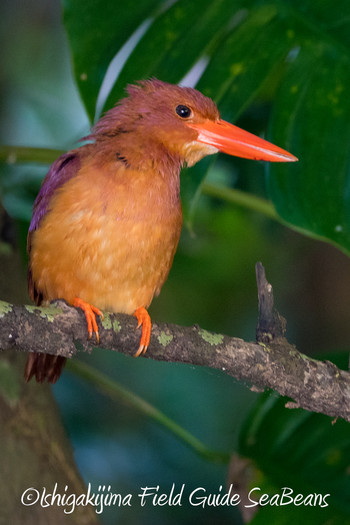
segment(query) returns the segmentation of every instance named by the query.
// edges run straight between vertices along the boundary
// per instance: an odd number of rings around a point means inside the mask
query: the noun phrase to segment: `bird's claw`
[[[142,327],[142,331],[140,343],[139,347],[137,351],[134,355],[135,358],[143,354],[145,354],[148,348],[150,340],[152,324],[151,319],[147,311],[144,307],[137,308],[133,315],[137,318],[138,323],[137,328]]]
[[[97,343],[99,343],[99,332],[96,320],[96,315],[100,316],[103,321],[104,317],[102,311],[96,307],[88,303],[77,297],[73,300],[73,306],[82,309],[85,315],[87,323],[88,335],[90,340],[92,338],[92,334],[95,333],[96,337]]]

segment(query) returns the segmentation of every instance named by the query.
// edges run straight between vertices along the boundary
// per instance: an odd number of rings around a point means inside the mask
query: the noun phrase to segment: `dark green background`
[[[270,165],[219,156],[214,164],[208,159],[182,174],[182,193],[186,223],[170,277],[149,311],[154,319],[187,325],[198,323],[204,328],[254,340],[257,308],[254,265],[260,259],[274,288],[277,308],[288,319],[288,337],[303,353],[320,355],[327,351],[327,357],[347,366],[350,285],[348,257],[341,252],[349,252],[349,146],[350,110],[349,85],[350,7],[346,1],[227,1],[180,0],[167,8],[160,1],[114,2],[98,0],[64,2],[64,26],[58,1],[12,1],[2,5],[1,32],[0,105],[1,143],[66,150],[89,131],[89,120],[94,120],[96,101],[108,64],[134,31],[146,20],[144,35],[129,57],[105,105],[110,108],[122,94],[126,84],[152,75],[173,83],[181,80],[201,56],[207,65],[197,87],[217,101],[223,117],[254,133],[261,134],[299,157],[299,164]],[[254,517],[253,523],[350,523],[349,465],[349,426],[341,420],[332,426],[329,417],[284,409],[284,401],[272,395],[259,396],[243,384],[212,370],[131,359],[101,349],[85,359],[159,408],[216,451],[238,452],[254,461],[252,484],[274,493],[286,485],[301,493],[331,492],[330,507],[321,510],[308,507],[265,508]],[[113,403],[66,372],[55,388],[65,424],[74,446],[77,461],[86,482],[112,484],[114,491],[137,494],[141,486],[158,484],[168,491],[173,482],[189,491],[201,485],[213,493],[228,480],[228,466],[207,463],[157,425],[120,403]],[[47,168],[32,150],[30,163],[1,164],[2,204],[17,224],[16,240],[23,253],[31,206]],[[189,523],[241,523],[237,509],[201,509],[185,506],[178,508],[134,508],[103,513],[103,523],[158,524]],[[229,189],[241,189],[249,194],[271,199],[287,228],[263,215],[230,203]],[[224,199],[214,199],[208,189],[203,196],[197,191],[205,174],[207,183],[224,186]],[[24,263],[22,276],[11,276],[11,289],[4,289],[1,298],[12,301],[25,273]],[[322,237],[339,248],[314,240]]]

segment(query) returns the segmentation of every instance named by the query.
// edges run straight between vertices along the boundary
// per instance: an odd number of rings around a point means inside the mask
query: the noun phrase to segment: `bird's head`
[[[95,138],[132,135],[134,140],[151,151],[153,145],[167,150],[170,154],[175,155],[188,165],[191,166],[205,156],[221,151],[235,156],[258,160],[285,162],[298,160],[293,155],[274,145],[221,119],[216,105],[212,100],[193,88],[183,87],[172,85],[155,79],[151,79],[127,87],[129,97],[123,99],[96,124],[94,130]]]

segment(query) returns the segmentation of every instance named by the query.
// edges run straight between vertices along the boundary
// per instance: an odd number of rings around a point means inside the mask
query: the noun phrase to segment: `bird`
[[[29,295],[36,305],[46,305],[54,300],[63,299],[70,305],[81,309],[85,314],[89,339],[94,335],[98,344],[99,333],[96,317],[103,317],[103,311],[135,315],[138,328],[142,328],[139,346],[135,356],[145,354],[149,345],[152,323],[147,310],[154,296],[158,295],[168,276],[178,244],[183,223],[180,196],[180,170],[186,164],[189,168],[206,156],[220,151],[230,155],[257,160],[291,162],[298,160],[294,155],[222,119],[214,101],[194,88],[173,85],[151,77],[127,86],[126,96],[100,118],[84,139],[84,144],[60,156],[50,167],[35,201],[27,239]],[[61,374],[66,358],[37,351],[29,353],[24,374],[26,382],[35,377],[38,382],[55,383]]]

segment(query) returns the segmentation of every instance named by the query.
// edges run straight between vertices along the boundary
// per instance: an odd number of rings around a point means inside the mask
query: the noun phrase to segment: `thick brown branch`
[[[350,422],[350,374],[327,361],[323,362],[312,359],[302,354],[283,337],[285,322],[273,308],[272,288],[266,280],[264,272],[257,266],[260,311],[260,315],[257,333],[259,342],[246,342],[240,339],[208,332],[198,326],[184,327],[167,324],[153,324],[150,347],[145,357],[166,361],[187,363],[215,368],[240,380],[247,381],[259,389],[270,388],[294,400],[296,405],[308,410],[323,413],[333,417],[342,417]],[[91,351],[96,344],[86,339],[86,325],[83,313],[60,301],[47,308],[40,308],[29,306],[16,306],[0,302],[0,349],[5,350],[11,348],[23,351],[39,351],[71,357],[79,351]],[[100,328],[100,346],[132,356],[137,348],[139,340],[139,332],[135,330],[136,324],[135,318],[120,314],[107,314]]]

